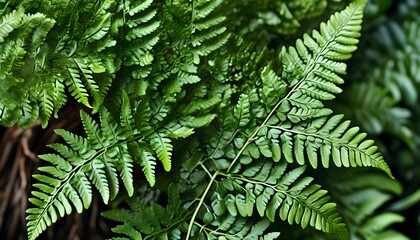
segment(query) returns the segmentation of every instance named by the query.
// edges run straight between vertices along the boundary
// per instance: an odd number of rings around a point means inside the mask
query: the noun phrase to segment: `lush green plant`
[[[66,142],[49,145],[56,153],[39,155],[50,165],[39,167],[30,201],[33,205],[27,212],[29,239],[35,239],[49,226],[74,210],[81,212],[91,205],[93,192],[96,188],[106,204],[120,196],[126,199],[130,209],[125,209],[122,205],[102,214],[106,217],[122,223],[112,231],[134,239],[273,239],[290,232],[288,239],[312,236],[340,238],[380,239],[385,236],[404,239],[404,235],[385,229],[391,224],[402,220],[401,216],[394,214],[373,214],[390,196],[401,192],[400,185],[378,173],[354,167],[376,167],[392,177],[390,170],[372,140],[366,140],[366,135],[323,104],[334,99],[344,81],[340,76],[346,73],[345,61],[351,57],[359,41],[365,0],[356,0],[308,34],[296,35],[310,28],[310,22],[338,6],[327,1],[309,1],[299,0],[275,3],[267,0],[256,5],[254,1],[128,1],[63,1],[10,1],[1,4],[0,39],[1,113],[0,124],[30,126],[39,116],[45,128],[49,119],[65,105],[69,94],[88,109],[80,113],[85,132],[80,136],[58,128],[55,132]],[[388,188],[362,182],[361,175],[390,182]],[[356,168],[346,174],[353,180],[340,178],[331,183],[340,173],[341,168]],[[293,231],[295,224],[303,228],[310,227],[330,235],[314,233],[310,230]],[[378,200],[372,204],[353,204],[371,197]],[[387,220],[378,230],[375,223]],[[129,198],[119,191],[123,185]],[[286,44],[292,39],[297,39],[292,46]],[[332,197],[321,186],[328,187]],[[142,174],[137,174],[137,165]]]

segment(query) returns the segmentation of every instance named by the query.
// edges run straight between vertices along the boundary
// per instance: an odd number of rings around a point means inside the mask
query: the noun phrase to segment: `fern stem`
[[[197,206],[189,223],[188,228],[186,239],[187,240],[189,240],[193,225],[194,225],[195,218],[196,218],[199,211],[204,202],[204,201],[216,178],[219,174],[220,172],[217,170],[213,175],[210,180]]]
[[[209,170],[205,167],[203,163],[200,163],[200,165],[203,169],[208,175],[211,179],[212,175]]]
[[[296,88],[294,87],[288,94],[288,95],[279,101],[271,111],[265,119],[263,123],[254,131],[251,137],[249,137],[247,141],[244,145],[236,155],[232,162],[227,170],[227,173],[229,173],[231,169],[237,161],[242,154],[243,152],[249,144],[253,142],[255,138],[258,133],[267,123],[271,117],[276,111],[284,100],[289,98]],[[298,85],[297,83],[295,86]]]
[[[144,240],[151,239],[156,236],[162,233],[168,232],[171,229],[179,224],[183,222],[190,217],[191,213],[189,211],[183,218],[179,219],[174,222],[169,226],[165,228],[160,229],[160,230],[155,232],[151,234],[146,236],[144,239]]]

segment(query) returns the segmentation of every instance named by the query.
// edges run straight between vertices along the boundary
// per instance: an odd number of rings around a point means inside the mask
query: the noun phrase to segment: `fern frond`
[[[86,106],[91,107],[89,103],[88,97],[89,97],[88,93],[84,85],[83,85],[79,70],[75,68],[69,67],[67,67],[67,69],[69,76],[70,77],[65,80],[65,83],[68,87],[71,94],[76,100],[80,102]]]
[[[304,166],[306,159],[310,163],[312,167],[317,168],[319,160],[321,161],[323,166],[328,168],[331,159],[337,167],[345,166],[343,167],[371,166],[382,170],[392,177],[392,175],[388,166],[379,152],[377,152],[377,147],[373,146],[374,140],[364,140],[367,134],[363,133],[359,133],[359,128],[355,127],[349,128],[350,121],[340,122],[343,116],[338,115],[331,117],[323,117],[313,120],[308,123],[300,123],[293,126],[289,123],[283,123],[278,126],[267,126],[270,128],[276,129],[280,131],[280,138],[282,141],[281,148],[285,158],[289,162],[297,162]]]
[[[124,51],[124,64],[128,66],[145,66],[150,65],[154,58],[151,52],[153,46],[157,44],[159,37],[157,33],[161,23],[156,16],[158,12],[151,7],[153,2],[152,0],[148,0],[143,2],[133,2],[123,11],[127,11],[129,15],[125,24],[128,26],[128,30],[124,38],[131,44],[123,47]]]
[[[143,149],[141,145],[139,144],[135,144],[129,149],[133,149],[131,151],[136,161],[142,168],[142,170],[150,186],[154,186],[156,182],[155,173],[156,163],[157,161],[153,154],[146,149]]]
[[[39,105],[23,115],[22,106],[10,110],[21,116],[22,120],[16,120],[15,124],[19,122],[25,123],[29,120],[28,114],[32,116],[39,115],[42,123],[45,128],[53,111],[55,116],[67,100],[64,93],[63,83],[67,86],[70,93],[77,100],[90,108],[91,103],[88,99],[92,98],[94,111],[98,110],[110,85],[111,78],[103,78],[107,80],[99,83],[95,75],[99,61],[104,74],[109,76],[115,72],[117,63],[106,59],[111,56],[117,56],[113,53],[104,51],[116,43],[110,36],[104,37],[108,32],[111,21],[110,7],[115,6],[108,1],[97,5],[88,1],[85,5],[86,9],[81,7],[83,5],[55,3],[57,4],[22,3],[18,9],[3,16],[2,41],[0,60],[2,67],[0,78],[5,74],[9,76],[7,81],[13,84],[15,89],[19,91],[20,98],[29,98],[31,105]],[[85,14],[91,10],[94,15],[92,20],[86,21]],[[13,55],[9,55],[8,50],[10,44],[14,45]],[[82,37],[83,33],[89,34],[89,41]],[[12,26],[16,34],[9,34]],[[9,23],[10,18],[13,14],[14,20]],[[102,30],[97,33],[98,24]],[[22,42],[26,46],[20,49]],[[24,8],[29,4],[31,8]],[[102,25],[109,25],[102,29]],[[22,99],[17,102],[26,102]],[[96,56],[94,61],[92,55]],[[99,9],[94,9],[99,5]]]
[[[242,94],[239,99],[238,103],[234,110],[234,116],[239,125],[239,127],[245,127],[251,120],[250,107],[250,103],[249,96]]]
[[[135,6],[130,6],[130,8],[128,12],[130,16],[131,15],[132,16],[147,9],[153,2],[153,0],[147,0]]]
[[[38,114],[39,111],[40,113],[40,107],[37,105],[32,105],[32,101],[30,99],[26,99],[25,101],[21,103],[22,105],[22,114],[16,124],[23,127],[23,128],[31,126],[34,121],[39,117]]]
[[[104,160],[102,159],[95,158],[89,165],[85,165],[85,167],[83,170],[87,175],[89,178],[99,191],[102,197],[105,204],[107,204],[110,198],[110,194],[109,185],[105,170],[105,165],[102,161]],[[112,172],[116,171],[114,170],[115,171],[110,171]]]
[[[92,74],[93,74],[92,70],[88,68],[87,63],[87,61],[83,59],[74,58],[72,59],[73,61],[75,66],[79,72],[80,76],[83,81],[84,85],[86,86],[86,90],[89,90],[90,94],[90,96],[94,99],[95,103],[99,101],[99,88],[97,84],[94,80]]]
[[[67,97],[65,91],[65,86],[63,82],[57,79],[56,79],[54,83],[54,104],[55,106],[54,111],[54,115],[57,119],[58,115],[58,111],[63,107],[67,100]]]
[[[197,117],[191,116],[183,117],[179,120],[182,124],[182,125],[193,128],[199,128],[205,126],[206,126],[212,122],[217,116],[216,114],[209,114],[205,115]]]
[[[230,34],[227,33],[227,29],[223,24],[225,21],[226,17],[212,17],[212,13],[220,6],[222,2],[221,0],[211,1],[202,0],[194,3],[193,4],[191,24],[191,43],[195,51],[198,55],[205,56],[225,45],[230,37]]]
[[[159,159],[162,163],[166,172],[171,170],[171,159],[173,147],[169,138],[164,136],[161,134],[157,132],[153,133],[153,135],[152,133],[148,139],[149,143],[152,148],[156,153]]]
[[[129,195],[132,195],[134,191],[133,186],[132,163],[133,161],[128,151],[127,142],[120,142],[123,138],[122,127],[112,120],[109,113],[105,109],[101,109],[101,128],[87,113],[81,112],[81,116],[87,135],[87,139],[63,130],[58,129],[55,132],[65,140],[68,145],[54,143],[50,147],[56,150],[59,154],[40,155],[41,158],[51,163],[54,166],[42,167],[38,169],[43,173],[35,176],[41,183],[41,192],[34,191],[32,201],[35,205],[35,207],[28,209],[28,233],[29,239],[34,239],[51,224],[57,221],[56,211],[60,211],[60,216],[64,215],[63,208],[65,208],[65,213],[70,214],[72,210],[71,202],[79,213],[90,206],[92,195],[91,184],[93,184],[100,193],[105,203],[115,198],[119,190],[119,185],[118,176],[120,176]],[[99,129],[106,129],[103,134]]]
[[[52,114],[54,110],[54,102],[52,101],[56,100],[53,98],[54,94],[50,89],[44,89],[39,93],[39,97],[38,99],[40,107],[40,110],[39,110],[42,123],[42,127],[44,128],[48,125],[48,120]]]
[[[125,137],[121,136],[121,132],[123,132],[120,127],[114,119],[112,115],[105,109],[107,108],[102,108],[101,107],[99,117],[100,115],[101,128],[101,132],[102,130],[103,134],[110,143],[115,143],[119,140],[125,139],[123,138]]]
[[[203,98],[194,99],[194,101],[188,104],[184,107],[182,107],[182,110],[181,110],[184,115],[190,115],[201,110],[212,108],[212,107],[221,102],[221,97],[219,96],[213,96],[208,99],[201,99]]]
[[[337,62],[350,58],[352,52],[356,49],[357,39],[360,35],[361,26],[365,1],[362,0],[353,2],[344,10],[331,16],[330,20],[326,23],[321,24],[320,32],[316,30],[312,31],[312,36],[305,34],[302,39],[296,40],[296,47],[283,48],[280,55],[283,66],[282,78],[287,80],[293,87],[293,93],[299,97],[303,95],[320,100],[329,100],[334,98],[334,94],[340,93],[341,89],[336,85],[344,82],[337,74],[344,74],[347,66],[343,63]],[[290,98],[295,98],[293,94]]]
[[[81,111],[80,115],[84,128],[86,131],[87,137],[89,144],[89,145],[95,149],[99,149],[105,146],[106,144],[105,140],[106,141],[107,139],[103,137],[102,133],[98,130],[100,129],[99,125],[86,113],[87,112]]]
[[[134,125],[135,123],[134,119],[134,115],[133,115],[130,101],[128,95],[124,92],[123,91],[121,108],[120,121],[120,125],[123,132],[126,137],[127,137],[136,133],[136,129]]]
[[[165,88],[165,95],[167,100],[170,101],[175,101],[176,99],[176,94],[180,93],[183,89],[183,86],[187,84],[191,84],[198,83],[201,79],[197,74],[197,67],[191,62],[187,62],[189,63],[180,63],[179,66],[172,70],[172,71],[175,76],[168,83]]]
[[[121,159],[116,164],[117,169],[129,196],[132,196],[134,192],[133,181],[133,159],[129,153],[128,146],[124,145],[118,147],[117,155],[118,153],[117,159]],[[117,182],[116,184],[115,182],[114,186],[118,186]],[[115,191],[115,197],[117,192],[119,191]]]
[[[110,13],[105,13],[101,18],[97,19],[94,20],[90,27],[86,29],[85,35],[82,39],[82,40],[86,40],[90,42],[99,40],[103,38],[109,32],[111,25],[111,18],[112,14]]]
[[[296,168],[286,173],[286,163],[274,164],[270,161],[266,160],[255,163],[248,166],[239,173],[228,175],[220,182],[219,187],[227,190],[218,189],[216,194],[217,198],[213,201],[212,205],[216,213],[221,214],[227,211],[233,216],[239,215],[243,217],[252,217],[255,207],[260,217],[266,216],[270,221],[274,222],[278,215],[282,221],[286,221],[290,224],[300,224],[302,228],[311,226],[321,231],[343,235],[347,234],[346,227],[336,209],[336,204],[332,202],[326,191],[321,189],[319,185],[311,185],[313,178],[309,177],[302,177],[305,167]],[[224,196],[219,194],[224,192],[228,193]]]

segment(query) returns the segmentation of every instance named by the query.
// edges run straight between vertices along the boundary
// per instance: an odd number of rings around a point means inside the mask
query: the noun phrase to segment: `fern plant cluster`
[[[225,1],[219,0],[169,1],[91,0],[72,1],[59,0],[55,1],[8,1],[1,4],[0,38],[1,106],[0,123],[6,126],[18,125],[27,127],[40,117],[43,127],[72,98],[86,107],[79,113],[85,132],[75,134],[62,129],[54,130],[64,141],[49,145],[53,152],[40,155],[44,163],[35,174],[30,207],[27,211],[28,239],[36,239],[50,226],[73,211],[80,213],[91,206],[93,194],[99,194],[106,205],[119,198],[125,198],[127,204],[118,205],[101,215],[121,224],[111,230],[119,236],[112,239],[300,239],[313,233],[321,239],[380,239],[385,236],[406,239],[401,233],[387,229],[388,225],[401,220],[401,216],[386,214],[366,220],[390,195],[401,193],[400,186],[394,181],[390,169],[372,140],[357,127],[325,105],[342,91],[343,77],[347,70],[345,61],[351,58],[358,45],[366,0],[355,0],[315,28],[302,26],[338,7],[337,1],[277,1],[272,8],[272,1]],[[376,194],[374,204],[364,207],[363,203],[357,202],[359,192]],[[361,183],[364,176],[389,182],[389,187]],[[369,228],[384,219],[392,219],[373,231]],[[383,172],[366,171],[365,167],[377,168]],[[332,185],[324,176],[338,183]],[[369,195],[364,195],[364,201],[370,201]],[[272,41],[277,37],[285,41]]]

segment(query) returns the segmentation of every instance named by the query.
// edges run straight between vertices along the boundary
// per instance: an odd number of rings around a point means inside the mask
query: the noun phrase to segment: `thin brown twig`
[[[3,226],[3,222],[5,218],[5,212],[7,207],[9,203],[9,198],[10,200],[12,189],[13,191],[14,184],[18,170],[18,165],[19,164],[15,163],[11,171],[9,178],[8,177],[9,184],[7,184],[5,193],[4,198],[0,206],[0,226],[1,228]]]
[[[1,155],[0,162],[0,172],[4,172],[3,171],[4,168],[7,163],[12,151],[16,145],[17,142],[21,133],[22,133],[22,129],[14,127],[15,128],[10,128],[6,129],[5,133],[2,139],[0,147],[3,146],[3,149],[1,149],[2,157]]]

